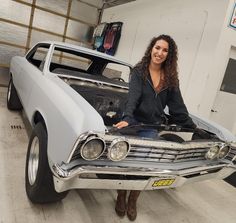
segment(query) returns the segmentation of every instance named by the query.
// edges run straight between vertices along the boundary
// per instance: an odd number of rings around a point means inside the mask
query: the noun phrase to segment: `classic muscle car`
[[[230,132],[216,124],[193,115],[190,115],[200,131],[179,126],[173,123],[157,124],[150,125],[140,124],[117,129],[112,126],[121,119],[127,97],[129,76],[131,65],[108,55],[90,49],[59,42],[41,42],[36,45],[23,57],[16,56],[12,58],[10,68],[10,79],[7,98],[7,105],[10,110],[19,110],[23,108],[32,126],[32,132],[29,142],[26,160],[25,178],[26,192],[29,199],[35,203],[44,203],[56,201],[63,199],[69,190],[81,188],[149,190],[177,187],[189,183],[214,178],[223,179],[235,172],[236,156],[236,138]],[[136,132],[150,128],[157,128],[160,138],[152,139],[138,136]]]

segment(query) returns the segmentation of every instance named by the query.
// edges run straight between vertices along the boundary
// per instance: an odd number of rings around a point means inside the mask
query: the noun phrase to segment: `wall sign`
[[[236,28],[236,3],[235,3],[231,18],[230,23],[230,27]]]

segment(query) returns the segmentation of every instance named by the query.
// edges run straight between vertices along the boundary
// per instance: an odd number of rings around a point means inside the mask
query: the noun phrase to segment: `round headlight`
[[[225,146],[225,145],[221,147],[219,151],[218,156],[219,159],[224,159],[222,158],[226,157],[230,150],[230,147],[229,146]]]
[[[87,139],[81,147],[80,152],[83,159],[88,160],[94,160],[100,157],[103,153],[105,149],[105,144],[103,140],[97,137],[93,136],[88,138]]]
[[[208,159],[211,160],[215,159],[218,155],[219,151],[219,147],[217,146],[213,146],[215,147],[211,147],[208,151],[205,156],[207,160]]]
[[[127,155],[129,151],[129,143],[123,139],[116,139],[114,140],[113,140],[109,148],[108,149],[108,158],[112,160],[113,161],[119,161],[125,158]]]

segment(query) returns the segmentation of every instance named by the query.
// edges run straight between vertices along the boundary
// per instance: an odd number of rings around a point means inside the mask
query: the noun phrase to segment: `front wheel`
[[[66,196],[68,192],[59,193],[55,191],[52,173],[49,166],[48,162],[47,151],[47,132],[45,127],[42,123],[38,123],[33,130],[29,142],[26,160],[25,177],[25,182],[26,192],[29,199],[34,203],[44,203],[55,202],[61,200]]]
[[[22,105],[19,98],[15,87],[13,83],[12,78],[11,78],[9,82],[7,96],[7,106],[9,110],[20,110],[22,109]]]

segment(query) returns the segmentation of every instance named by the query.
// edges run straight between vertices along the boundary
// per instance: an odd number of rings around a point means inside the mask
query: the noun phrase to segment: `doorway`
[[[223,126],[233,133],[235,136],[236,134],[236,47],[231,47],[229,59],[221,86],[218,92],[217,93],[211,112],[210,119]]]

